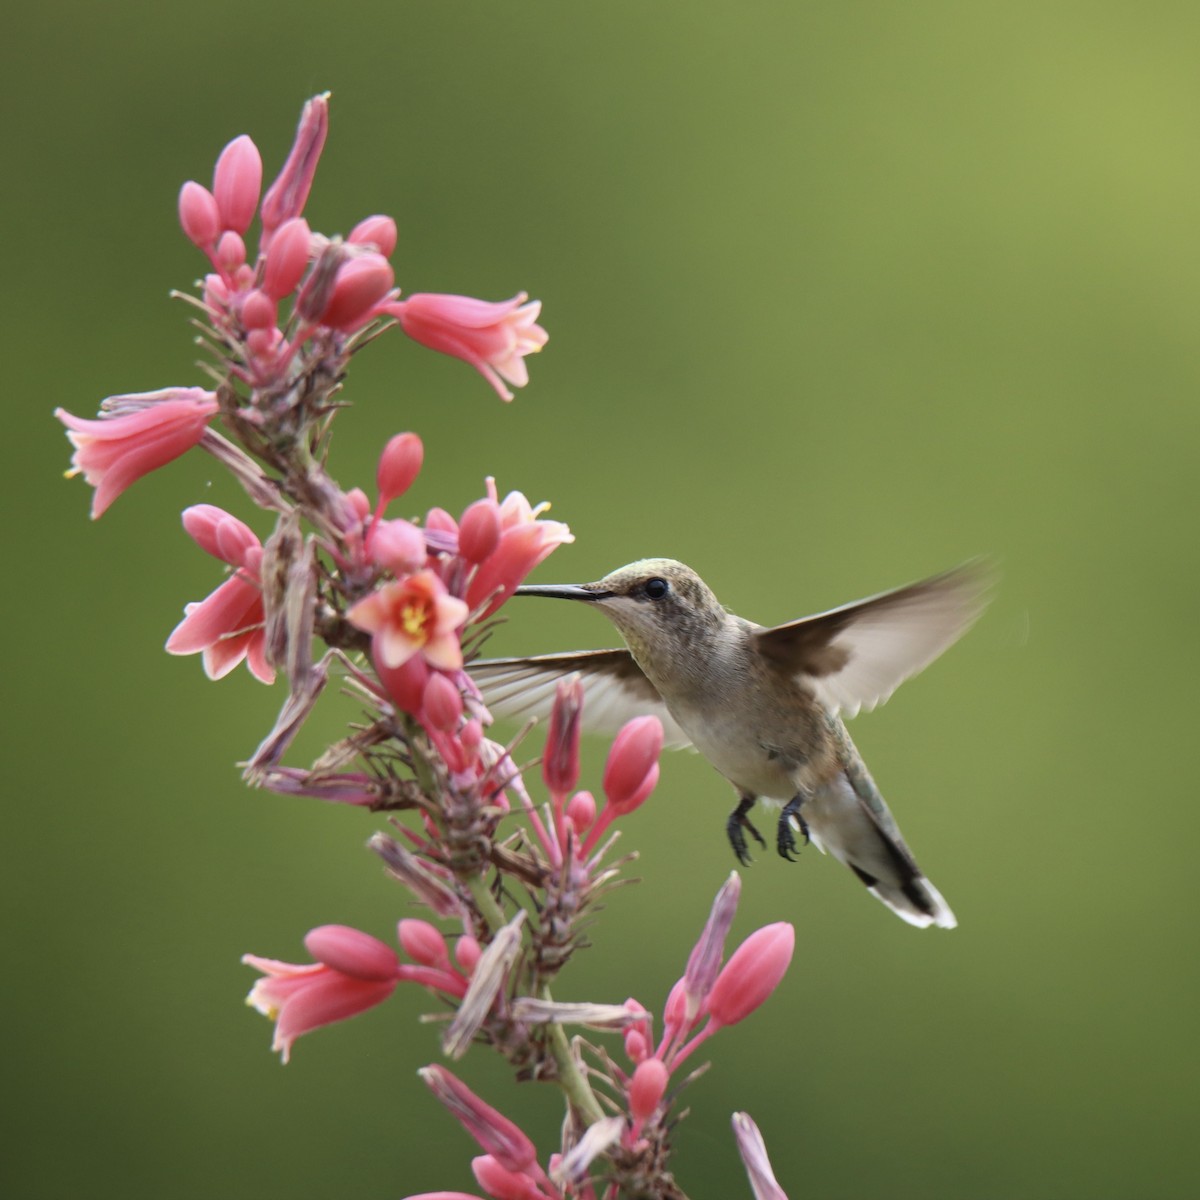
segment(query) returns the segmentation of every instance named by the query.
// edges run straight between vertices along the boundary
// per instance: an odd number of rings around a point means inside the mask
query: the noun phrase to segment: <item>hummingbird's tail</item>
[[[849,867],[867,887],[869,891],[906,922],[919,927],[935,926],[954,929],[957,919],[939,892],[919,869],[883,801],[875,792],[869,804],[854,788],[847,776],[843,774],[806,800],[800,813],[807,825],[811,842]]]

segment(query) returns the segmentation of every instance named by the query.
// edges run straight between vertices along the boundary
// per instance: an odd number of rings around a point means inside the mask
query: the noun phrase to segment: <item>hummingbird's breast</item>
[[[740,628],[737,634],[708,647],[708,654],[691,659],[685,669],[658,670],[641,664],[662,695],[672,715],[700,753],[740,791],[785,802],[800,790],[813,790],[837,774],[837,750],[829,735],[827,718],[819,701],[793,679],[782,675],[756,653],[751,653]]]

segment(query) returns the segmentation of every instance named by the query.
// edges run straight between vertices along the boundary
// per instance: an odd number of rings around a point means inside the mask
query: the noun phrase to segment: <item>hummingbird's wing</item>
[[[558,682],[578,672],[584,691],[582,725],[588,732],[615,733],[632,717],[651,714],[659,718],[664,730],[664,746],[679,748],[690,746],[690,740],[671,716],[662,697],[626,649],[610,649],[516,658],[478,660],[468,664],[466,669],[480,689],[485,703],[494,716],[502,718],[547,718],[551,712]]]
[[[760,653],[786,673],[801,678],[826,705],[849,718],[886,700],[903,681],[923,669],[967,630],[983,609],[990,579],[978,566],[968,565],[929,579],[817,615],[757,632],[755,637]]]

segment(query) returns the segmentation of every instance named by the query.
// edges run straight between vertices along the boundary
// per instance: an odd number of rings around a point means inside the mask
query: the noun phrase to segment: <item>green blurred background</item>
[[[841,868],[810,850],[793,867],[765,855],[747,873],[737,935],[783,917],[797,923],[798,953],[783,987],[752,1020],[711,1042],[713,1068],[690,1092],[674,1168],[693,1198],[748,1196],[727,1123],[742,1108],[761,1125],[782,1185],[794,1197],[1180,1197],[1196,1195],[1195,628],[1200,275],[1200,12],[1195,5],[556,3],[45,4],[10,12],[3,56],[5,355],[16,461],[8,469],[9,782],[5,872],[5,1197],[395,1197],[435,1187],[471,1190],[472,1144],[413,1074],[438,1054],[419,993],[300,1043],[287,1070],[268,1052],[270,1025],[244,1008],[243,951],[296,959],[310,925],[345,921],[386,937],[407,904],[362,846],[378,818],[243,790],[234,766],[270,724],[281,697],[239,673],[218,685],[160,648],[185,602],[210,590],[218,570],[179,530],[178,509],[211,498],[265,527],[197,455],[141,483],[91,526],[85,485],[60,479],[69,455],[52,407],[89,415],[105,393],[199,382],[184,308],[166,297],[203,270],[175,223],[175,192],[239,132],[254,135],[273,174],[307,95],[333,89],[332,133],[307,215],[330,234],[377,210],[399,219],[398,280],[405,289],[541,297],[551,340],[514,405],[503,406],[467,367],[390,336],[355,363],[332,468],[343,484],[370,483],[379,446],[402,427],[422,433],[428,457],[410,507],[464,507],[489,473],[553,507],[578,535],[536,578],[586,580],[635,557],[664,554],[688,560],[738,612],[771,623],[884,589],[984,552],[1004,571],[998,599],[968,639],[853,731],[923,864],[960,916],[955,933],[913,931],[888,914]],[[702,761],[682,754],[666,761],[660,791],[625,827],[643,882],[616,894],[559,995],[661,1006],[731,860],[721,827],[732,797]],[[516,607],[493,648],[518,654],[612,642],[594,613]],[[461,1074],[551,1150],[559,1102],[472,1051]],[[332,738],[348,711],[332,703],[312,735]]]

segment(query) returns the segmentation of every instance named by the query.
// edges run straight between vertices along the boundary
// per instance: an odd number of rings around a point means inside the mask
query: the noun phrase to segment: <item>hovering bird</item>
[[[746,833],[767,846],[748,816],[757,799],[782,804],[776,831],[777,853],[791,861],[797,833],[850,868],[875,896],[910,925],[954,928],[957,919],[938,891],[921,872],[842,721],[887,699],[900,683],[923,668],[962,635],[984,608],[986,581],[974,567],[965,567],[848,605],[774,627],[764,627],[728,612],[695,572],[680,562],[656,557],[621,567],[593,584],[522,586],[517,594],[567,599],[592,604],[613,621],[627,648],[476,661],[467,667],[494,716],[522,718],[549,714],[559,680],[578,672],[584,689],[583,727],[611,733],[632,717],[651,712],[663,722],[666,746],[693,746],[734,786],[740,800],[726,821],[727,836],[740,862],[749,864]]]

